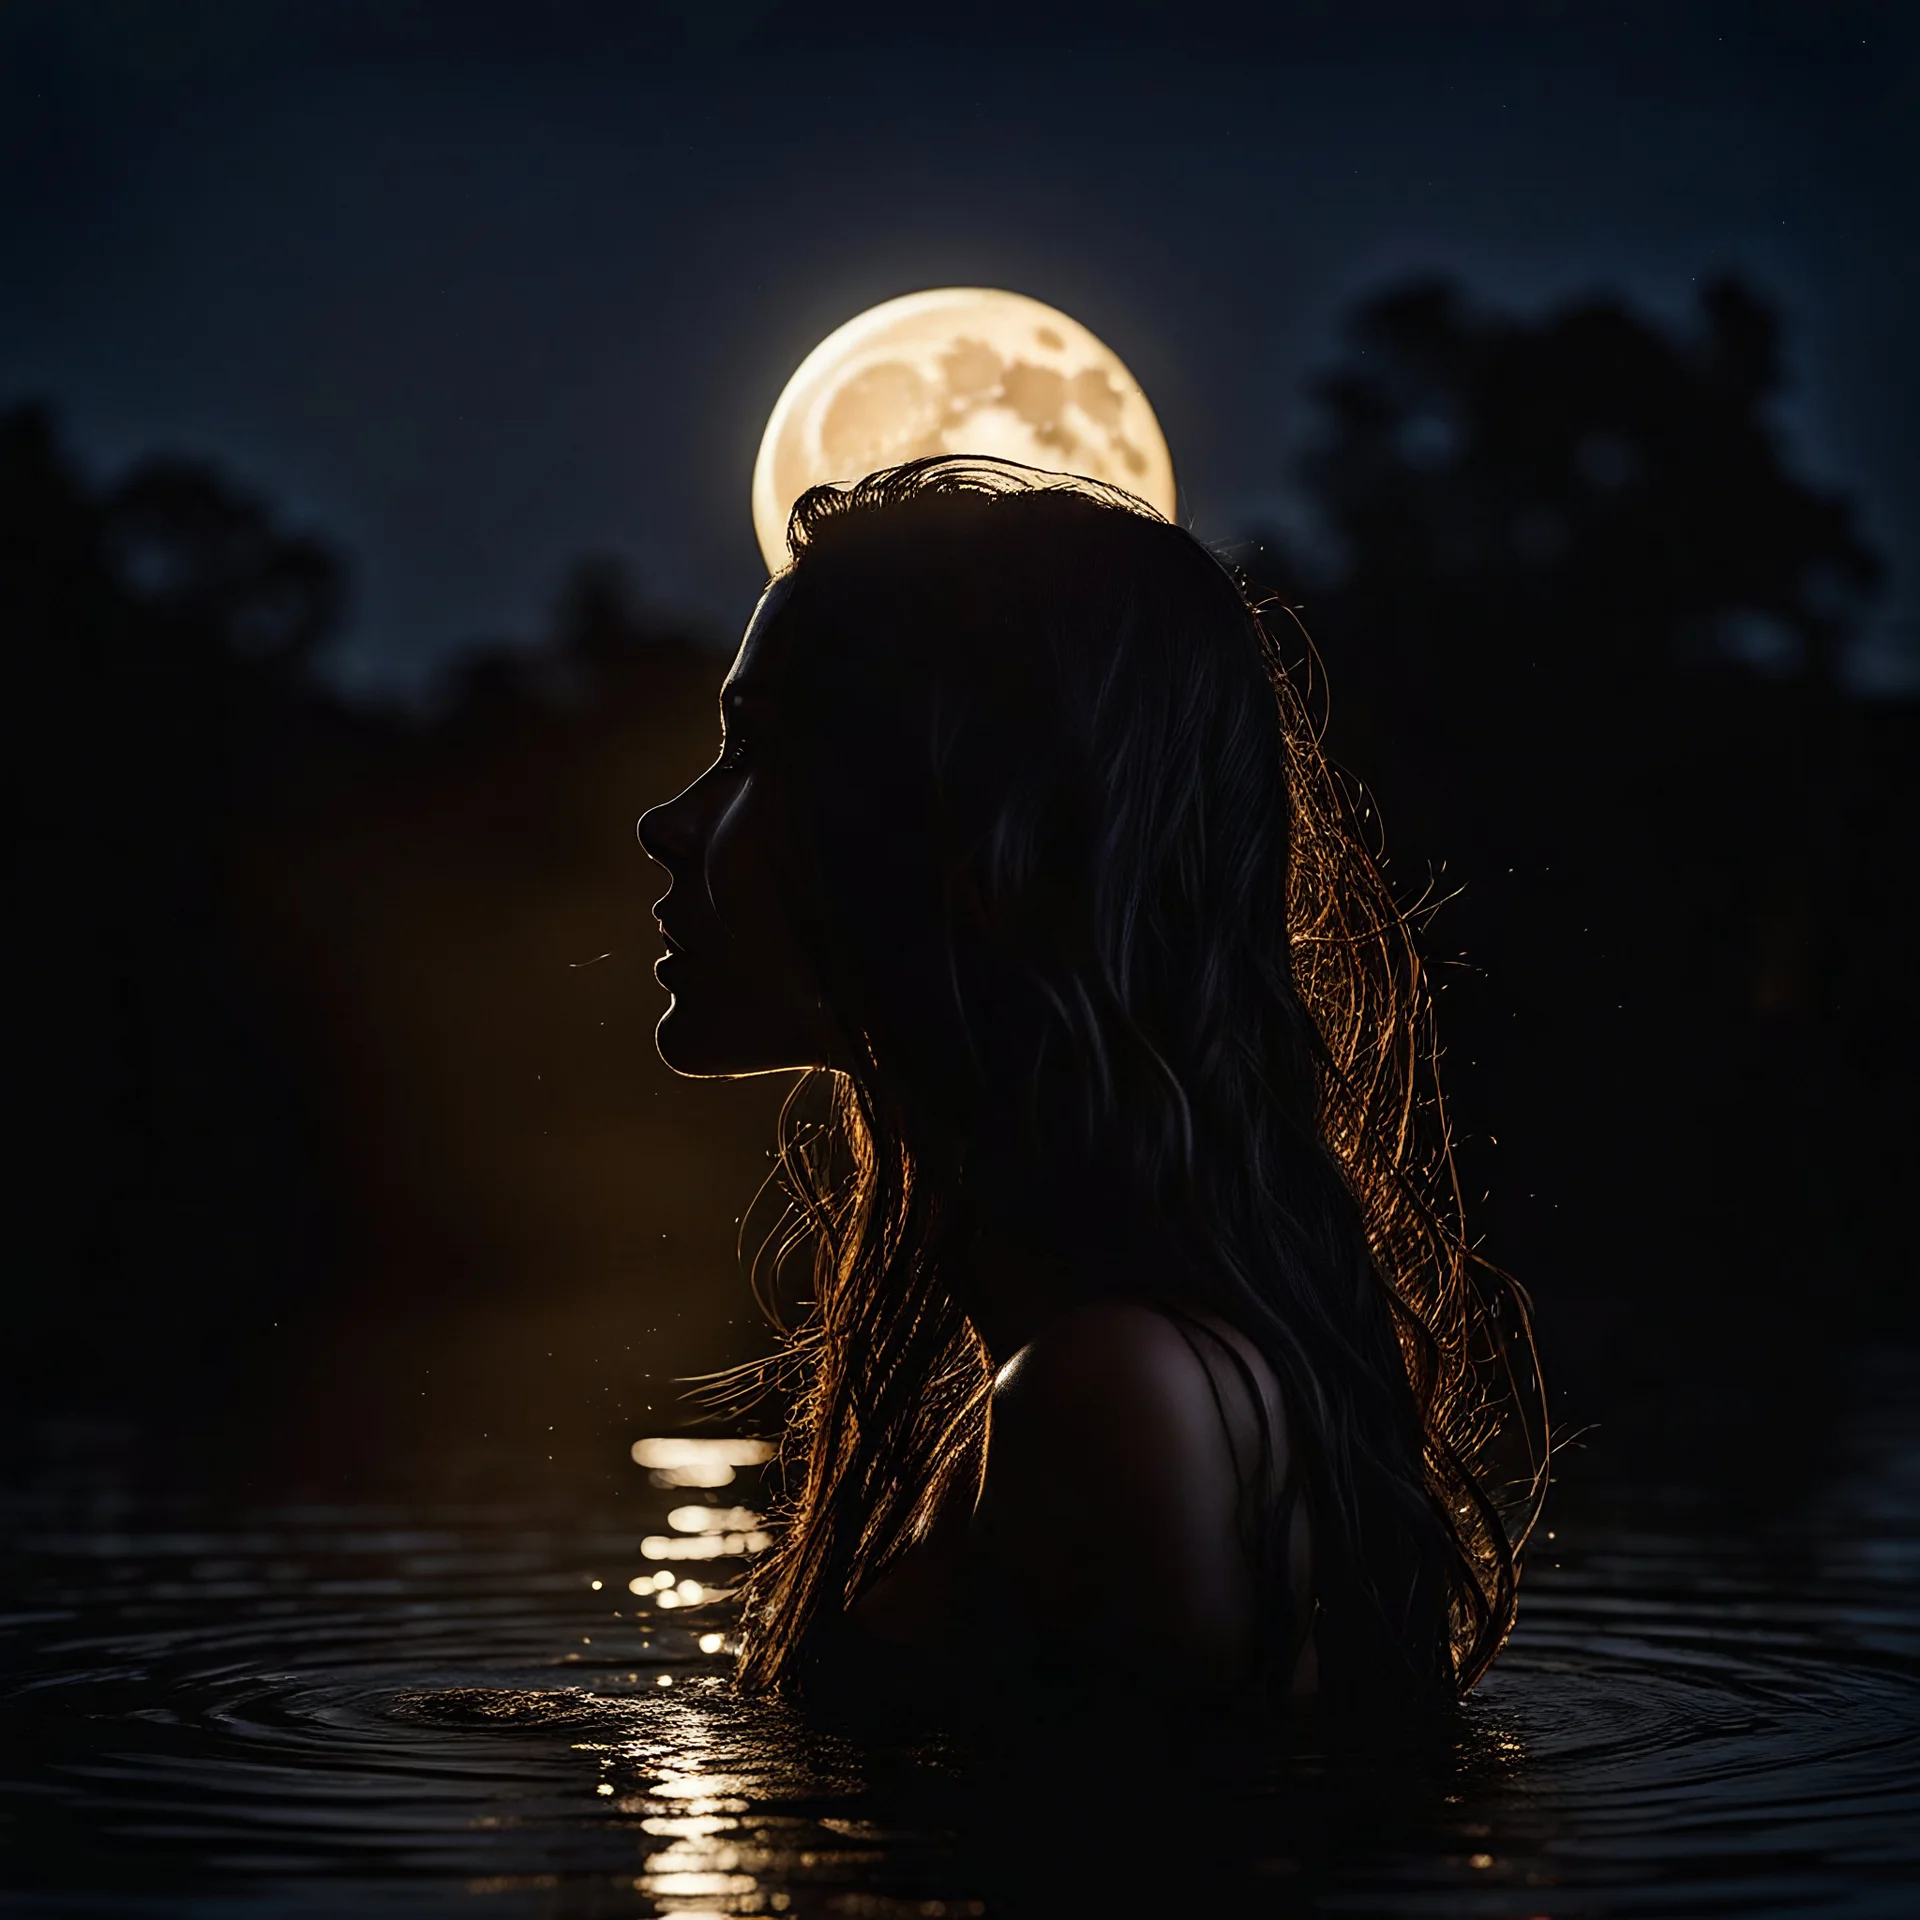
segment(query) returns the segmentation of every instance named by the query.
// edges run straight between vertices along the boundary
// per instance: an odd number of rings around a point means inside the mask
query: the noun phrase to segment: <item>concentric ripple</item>
[[[1312,1764],[1195,1799],[1191,1756],[1141,1750],[1091,1805],[1068,1762],[1003,1777],[947,1748],[865,1749],[730,1691],[712,1604],[663,1611],[646,1595],[639,1520],[555,1519],[526,1508],[283,1508],[242,1514],[42,1501],[14,1512],[0,1730],[9,1758],[0,1819],[0,1909],[39,1913],[399,1913],[917,1915],[1194,1913],[1907,1915],[1920,1910],[1920,1597],[1915,1591],[1916,1454],[1896,1447],[1828,1506],[1822,1529],[1764,1540],[1588,1532],[1531,1573],[1521,1631],[1474,1704],[1465,1749],[1436,1775],[1351,1784]]]

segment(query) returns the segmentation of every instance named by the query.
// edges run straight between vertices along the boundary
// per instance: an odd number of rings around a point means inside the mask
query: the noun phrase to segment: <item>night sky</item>
[[[1021,289],[1074,313],[1124,356],[1161,413],[1195,527],[1222,541],[1284,514],[1289,454],[1304,430],[1303,387],[1355,297],[1415,268],[1451,272],[1481,298],[1530,311],[1601,289],[1680,322],[1699,281],[1732,266],[1782,307],[1795,386],[1783,419],[1809,472],[1856,492],[1893,572],[1856,683],[1889,690],[1920,660],[1920,220],[1920,11],[1897,5],[1478,4],[889,10],[768,5],[135,5],[0,6],[0,401],[45,394],[88,459],[106,466],[156,448],[211,456],[351,557],[357,597],[339,667],[358,686],[403,689],[473,641],[538,634],[564,564],[586,547],[627,554],[651,604],[735,628],[761,579],[746,497],[757,436],[785,376],[822,334],[871,302],[924,285],[979,282]]]

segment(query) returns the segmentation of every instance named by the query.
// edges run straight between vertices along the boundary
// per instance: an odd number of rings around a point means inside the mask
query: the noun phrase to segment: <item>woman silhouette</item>
[[[750,1684],[789,1686],[850,1645],[929,1662],[994,1651],[1028,1671],[1169,1681],[1188,1696],[1417,1705],[1455,1700],[1492,1660],[1514,1618],[1516,1558],[1545,1479],[1525,1297],[1467,1250],[1452,1199],[1419,963],[1339,777],[1330,771],[1277,647],[1229,572],[1196,540],[1121,492],[996,462],[942,457],[804,494],[790,516],[791,565],[765,591],[722,691],[723,750],[693,786],[640,821],[644,848],[664,868],[661,1057],[690,1076],[809,1069],[782,1123],[789,1251],[811,1248],[811,1296],[775,1367],[791,1391],[784,1526],[747,1579],[740,1674]],[[1492,1459],[1518,1434],[1521,1469],[1495,1486]]]

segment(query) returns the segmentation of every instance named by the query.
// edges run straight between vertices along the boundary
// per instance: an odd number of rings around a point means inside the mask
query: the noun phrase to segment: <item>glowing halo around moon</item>
[[[851,481],[908,459],[945,453],[990,455],[1120,485],[1171,519],[1176,505],[1174,474],[1165,439],[1146,396],[1117,355],[1082,324],[1036,299],[998,289],[957,287],[910,293],[864,311],[823,339],[790,377],[769,418],[755,464],[751,497],[755,529],[766,564],[776,573],[787,564],[786,525],[792,504],[810,485]]]

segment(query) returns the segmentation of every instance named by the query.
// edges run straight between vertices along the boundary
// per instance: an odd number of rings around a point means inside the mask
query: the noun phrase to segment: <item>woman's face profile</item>
[[[647,812],[637,824],[641,845],[671,880],[654,909],[668,949],[653,971],[672,999],[655,1032],[660,1057],[675,1071],[692,1076],[737,1076],[826,1063],[830,1035],[813,974],[796,940],[776,869],[775,799],[764,762],[756,769],[756,744],[775,721],[768,695],[768,639],[791,590],[783,578],[764,593],[721,690],[722,744],[717,760],[676,798]]]

